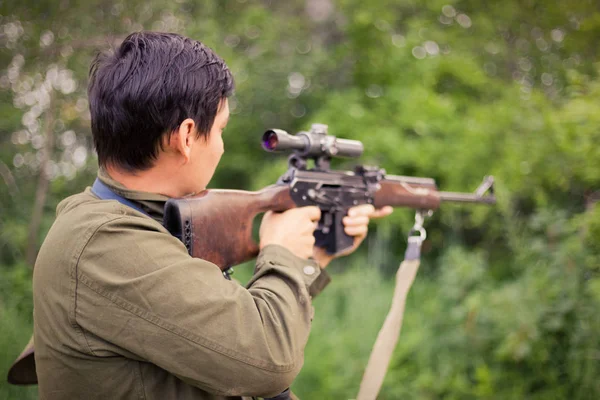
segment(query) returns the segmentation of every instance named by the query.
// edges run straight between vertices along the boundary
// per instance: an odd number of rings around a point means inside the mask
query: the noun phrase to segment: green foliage
[[[593,334],[600,326],[600,318],[594,312],[600,305],[597,295],[599,277],[592,278],[589,273],[594,264],[586,264],[580,240],[571,238],[573,229],[564,218],[548,213],[535,217],[534,230],[538,232],[530,240],[536,245],[518,244],[514,247],[516,259],[523,262],[515,279],[498,282],[489,272],[490,265],[483,252],[473,252],[456,246],[448,248],[438,261],[440,270],[433,276],[420,274],[409,296],[400,340],[379,399],[409,398],[430,399],[448,398],[467,398],[595,399],[600,389],[597,378],[599,371],[593,355],[600,345],[599,337]],[[352,398],[358,391],[358,385],[372,345],[390,303],[392,285],[368,267],[369,261],[362,259],[336,277],[330,289],[315,301],[316,312],[311,340],[305,354],[309,362],[293,388],[302,398]]]
[[[227,151],[211,186],[256,189],[273,182],[285,169],[285,159],[261,152],[258,141],[264,129],[276,127],[295,132],[315,122],[327,123],[333,135],[363,140],[365,147],[364,163],[382,165],[389,173],[434,177],[442,190],[471,190],[486,173],[496,176],[498,205],[491,207],[444,206],[427,222],[429,237],[421,270],[409,297],[401,339],[379,398],[460,399],[591,399],[600,398],[598,355],[600,351],[600,229],[600,146],[600,81],[596,39],[600,33],[600,10],[595,2],[472,1],[357,0],[264,2],[248,1],[96,1],[80,2],[45,0],[0,5],[1,60],[0,85],[0,325],[1,375],[27,340],[31,327],[31,272],[25,261],[29,225],[44,151],[50,151],[50,182],[37,244],[52,223],[55,206],[63,198],[90,184],[96,171],[85,98],[87,68],[93,53],[135,29],[173,30],[203,40],[225,59],[236,77],[236,96],[231,99],[232,117],[224,138]],[[398,210],[387,220],[376,224],[362,254],[332,264],[333,283],[315,302],[316,314],[304,368],[293,388],[302,398],[354,398],[374,339],[390,304],[392,277],[405,245],[405,233],[412,223],[412,211]],[[35,392],[2,386],[0,398],[34,398]],[[248,265],[235,277],[246,281],[252,267]]]

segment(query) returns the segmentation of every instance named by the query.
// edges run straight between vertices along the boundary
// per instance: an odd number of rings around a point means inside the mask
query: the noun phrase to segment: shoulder
[[[57,207],[57,216],[42,245],[36,266],[43,270],[47,265],[56,272],[56,265],[69,266],[69,273],[73,273],[73,269],[87,253],[91,250],[114,254],[124,257],[132,253],[132,248],[143,249],[162,248],[166,246],[187,255],[186,248],[159,223],[151,218],[116,201],[106,200],[100,200],[91,193],[88,188],[83,192],[64,199]]]
[[[80,220],[89,226],[94,226],[98,227],[106,223],[111,220],[121,219],[124,217],[130,217],[130,221],[135,225],[152,229],[161,229],[162,225],[146,215],[132,208],[122,204],[115,200],[103,200],[96,197],[88,187],[85,191],[69,197],[60,202],[57,208],[57,217],[56,222],[70,223],[73,221]]]

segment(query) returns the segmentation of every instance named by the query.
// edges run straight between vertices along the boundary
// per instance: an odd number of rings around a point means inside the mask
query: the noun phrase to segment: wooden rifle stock
[[[257,256],[259,251],[259,247],[252,237],[252,223],[257,214],[270,210],[279,212],[295,207],[287,185],[273,185],[256,192],[233,190],[212,189],[204,191],[197,195],[180,199],[170,199],[165,206],[165,226],[173,234],[181,239],[192,256],[212,262],[223,270],[249,260]]]

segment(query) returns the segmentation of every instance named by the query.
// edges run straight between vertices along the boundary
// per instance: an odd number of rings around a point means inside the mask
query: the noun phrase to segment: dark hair
[[[171,135],[187,117],[195,121],[200,136],[207,136],[223,99],[231,95],[233,91],[233,78],[225,62],[210,49],[200,42],[173,33],[139,32],[129,35],[113,53],[100,53],[91,64],[88,91],[92,134],[101,167],[109,163],[131,171],[151,168],[162,146],[164,135]]]

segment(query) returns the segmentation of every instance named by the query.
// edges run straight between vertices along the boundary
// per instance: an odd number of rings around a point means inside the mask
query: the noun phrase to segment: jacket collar
[[[116,181],[101,167],[98,172],[98,178],[113,191],[124,198],[131,200],[139,204],[143,210],[149,214],[155,220],[162,224],[164,215],[164,206],[169,197],[161,194],[140,191],[128,189],[120,183]]]

